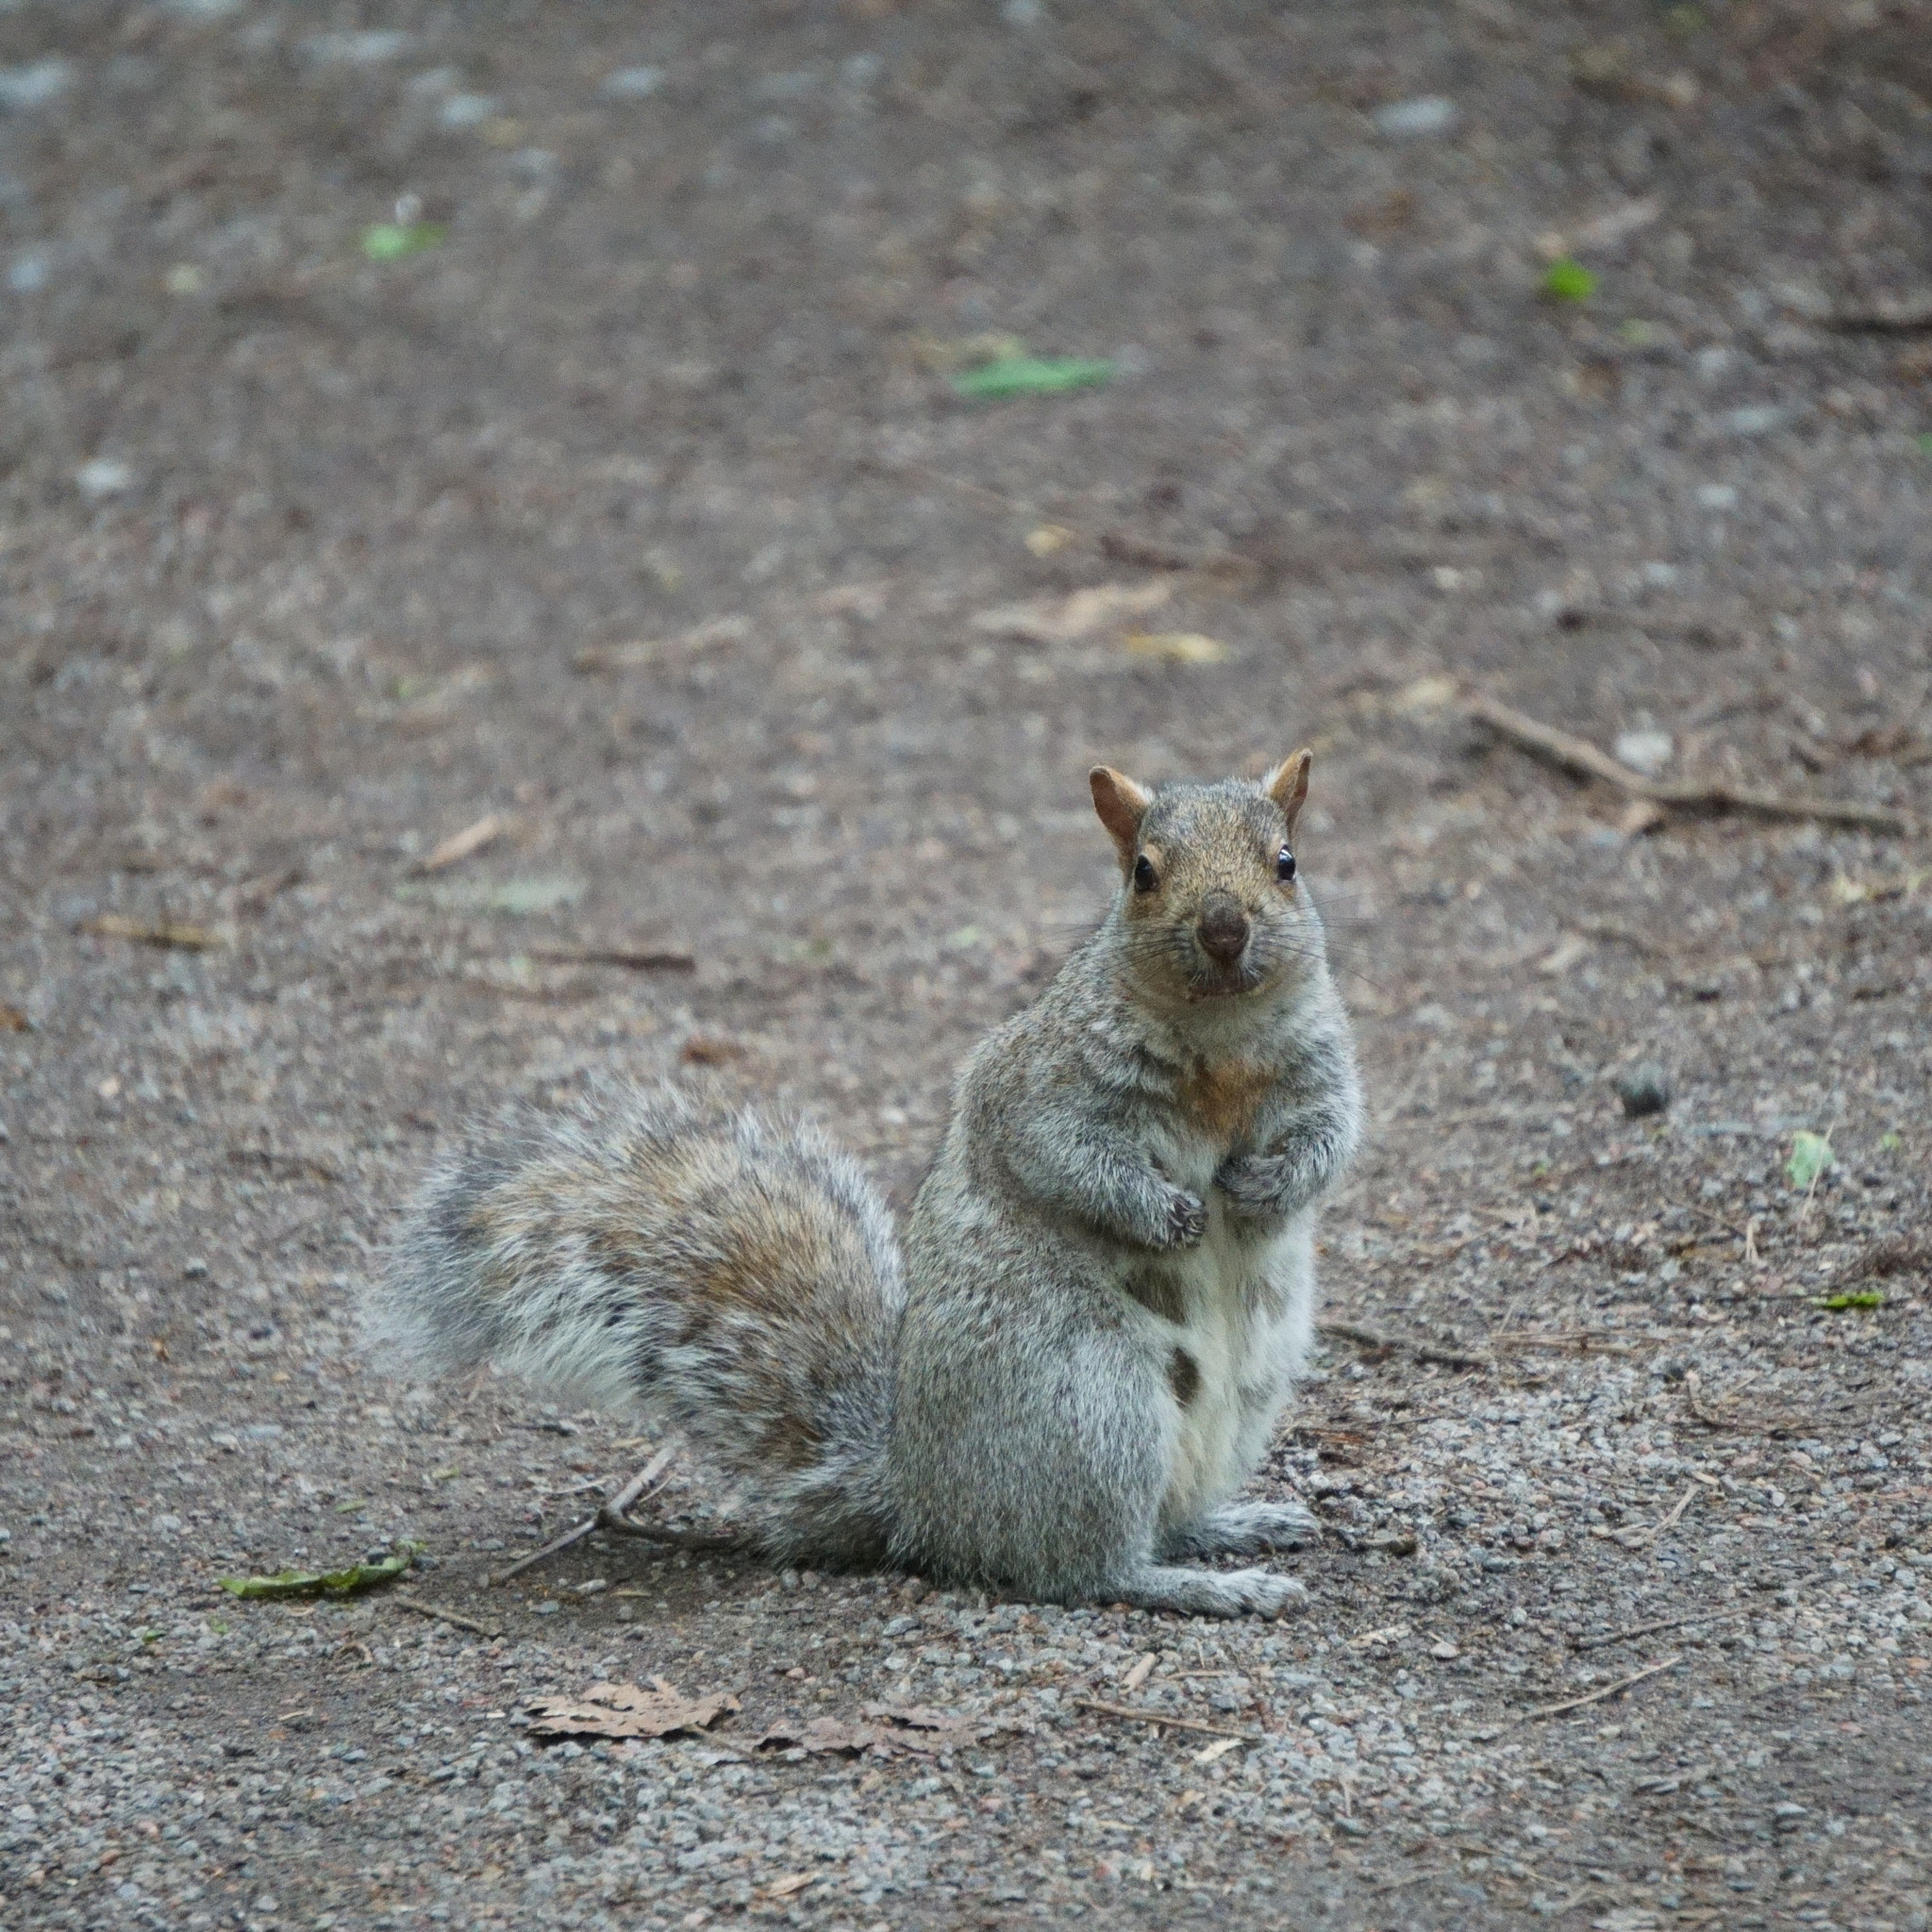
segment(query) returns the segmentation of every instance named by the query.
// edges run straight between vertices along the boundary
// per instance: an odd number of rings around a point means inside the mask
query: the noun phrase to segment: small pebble
[[[1668,1074],[1660,1063],[1646,1061],[1615,1075],[1613,1085],[1626,1115],[1635,1118],[1661,1113],[1667,1109],[1673,1098],[1673,1088]]]
[[[1452,133],[1459,124],[1459,111],[1453,101],[1441,96],[1425,96],[1386,105],[1374,110],[1372,118],[1378,132],[1388,139],[1403,140],[1437,137]]]

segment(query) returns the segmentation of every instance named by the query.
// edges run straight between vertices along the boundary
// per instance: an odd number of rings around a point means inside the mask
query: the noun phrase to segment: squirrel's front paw
[[[1282,1162],[1275,1157],[1248,1155],[1230,1158],[1216,1174],[1214,1184],[1224,1192],[1235,1213],[1252,1218],[1281,1214]]]
[[[1208,1216],[1206,1204],[1199,1197],[1176,1189],[1169,1197],[1167,1219],[1161,1246],[1191,1248],[1199,1245],[1205,1235]]]

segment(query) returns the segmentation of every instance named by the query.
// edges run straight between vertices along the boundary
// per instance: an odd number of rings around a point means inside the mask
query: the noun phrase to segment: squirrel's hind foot
[[[1161,1555],[1169,1559],[1301,1548],[1317,1540],[1321,1526],[1318,1519],[1299,1502],[1273,1503],[1257,1502],[1222,1505],[1167,1536],[1161,1543]]]
[[[1124,1602],[1135,1607],[1170,1610],[1186,1615],[1231,1617],[1247,1614],[1277,1616],[1307,1603],[1307,1591],[1296,1580],[1264,1569],[1217,1572],[1176,1565],[1150,1563],[1093,1593],[1099,1599]]]

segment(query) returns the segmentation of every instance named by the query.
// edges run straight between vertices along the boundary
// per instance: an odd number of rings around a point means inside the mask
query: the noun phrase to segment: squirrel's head
[[[1257,782],[1237,780],[1145,788],[1109,767],[1096,767],[1089,774],[1096,812],[1115,842],[1124,879],[1119,908],[1136,980],[1146,991],[1196,1001],[1252,993],[1281,986],[1322,958],[1321,925],[1298,877],[1292,840],[1307,789],[1312,754],[1304,748]]]

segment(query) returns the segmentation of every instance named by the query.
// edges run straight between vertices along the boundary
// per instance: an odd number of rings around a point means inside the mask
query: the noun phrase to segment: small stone
[[[133,486],[134,474],[127,464],[112,458],[97,458],[82,465],[75,474],[75,482],[81,494],[91,499],[100,499],[125,492]]]
[[[1657,1062],[1643,1062],[1616,1075],[1612,1083],[1627,1117],[1637,1118],[1665,1112],[1673,1098],[1673,1086],[1665,1070]]]
[[[1425,96],[1386,105],[1374,110],[1372,118],[1378,132],[1388,139],[1402,140],[1438,137],[1452,133],[1459,123],[1459,111],[1453,101],[1441,96]]]
[[[665,78],[665,69],[656,66],[639,66],[617,70],[607,75],[599,88],[607,98],[624,100],[641,100],[656,93],[661,87]]]
[[[1741,407],[1727,412],[1721,420],[1724,428],[1731,435],[1741,438],[1755,438],[1772,433],[1787,425],[1791,419],[1791,410],[1776,405],[1761,404]]]
[[[1653,727],[1622,732],[1615,741],[1614,752],[1619,762],[1647,776],[1655,777],[1669,765],[1674,754],[1674,743],[1670,734]]]
[[[63,93],[72,84],[74,74],[72,63],[58,57],[25,65],[0,69],[0,111],[25,111],[46,105]]]
[[[493,97],[473,93],[456,93],[445,100],[440,108],[438,118],[442,126],[454,130],[473,127],[491,119],[498,111],[498,103]]]

